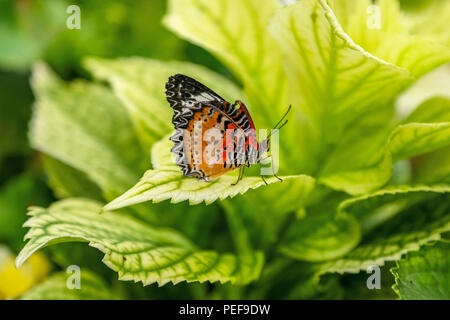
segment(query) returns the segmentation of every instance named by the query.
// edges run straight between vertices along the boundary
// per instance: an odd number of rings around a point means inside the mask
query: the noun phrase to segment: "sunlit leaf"
[[[434,41],[425,37],[421,37],[417,34],[412,36],[408,27],[405,23],[398,1],[386,0],[380,0],[375,4],[369,0],[364,0],[356,2],[351,0],[330,0],[331,6],[345,32],[359,45],[372,54],[389,62],[408,70],[416,77],[423,75],[431,70],[444,63],[450,61],[450,48],[439,44]],[[440,15],[432,19],[429,23],[434,25],[438,21],[446,22],[446,19]]]
[[[112,210],[148,201],[159,202],[170,199],[172,203],[188,200],[190,204],[197,204],[203,202],[209,204],[219,199],[221,200],[245,193],[250,189],[255,189],[266,185],[261,177],[245,177],[240,180],[238,184],[233,185],[237,179],[234,173],[224,175],[210,182],[206,182],[193,178],[186,178],[183,174],[180,168],[175,165],[170,150],[173,143],[167,137],[155,144],[152,153],[152,162],[155,170],[148,170],[136,185],[120,196],[105,206],[104,210]],[[315,179],[305,175],[280,177],[283,179],[297,179],[306,183],[299,183],[307,189]],[[270,177],[265,179],[268,185],[277,182],[281,182],[275,177]]]
[[[269,21],[279,6],[276,0],[219,0],[215,1],[201,0],[170,0],[168,13],[163,23],[180,36],[213,52],[221,61],[225,63],[242,82],[246,93],[251,103],[253,112],[252,117],[255,121],[257,126],[264,128],[274,124],[282,114],[282,110],[287,107],[286,92],[286,78],[284,73],[280,51],[276,42],[266,30]]]
[[[442,123],[411,123],[399,126],[392,133],[390,138],[389,145],[394,161],[409,158],[417,155],[422,154],[450,145],[450,122],[446,122]]]
[[[403,22],[407,27],[410,33],[450,46],[450,31],[448,27],[448,20],[450,17],[450,2],[444,0],[413,1],[409,0],[407,1],[402,1],[402,5],[404,9]]]
[[[279,41],[285,56],[287,70],[292,88],[291,103],[303,112],[303,118],[297,118],[301,126],[291,127],[291,137],[282,141],[291,145],[291,154],[296,158],[289,161],[294,165],[306,166],[310,170],[318,173],[321,181],[331,187],[351,193],[364,193],[384,184],[390,178],[390,160],[382,148],[386,133],[386,129],[392,117],[392,109],[390,105],[395,96],[412,81],[409,72],[379,59],[371,55],[353,42],[344,32],[325,1],[304,0],[280,10],[271,22],[270,31]]]
[[[47,209],[36,207],[30,209],[31,216],[25,225],[31,228],[25,237],[29,240],[16,259],[16,264],[19,268],[34,252],[45,246],[57,243],[79,241],[88,242],[90,246],[97,248],[105,254],[103,261],[108,267],[118,272],[120,280],[127,280],[140,281],[145,285],[156,282],[160,285],[170,282],[177,283],[183,281],[191,282],[196,281],[225,282],[230,281],[237,284],[244,284],[250,282],[258,277],[263,263],[262,253],[256,253],[246,256],[237,256],[230,254],[220,254],[214,251],[203,251],[196,248],[192,243],[175,231],[167,229],[156,229],[138,222],[133,219],[118,213],[101,213],[102,207],[100,203],[85,199],[67,199],[55,203]]]

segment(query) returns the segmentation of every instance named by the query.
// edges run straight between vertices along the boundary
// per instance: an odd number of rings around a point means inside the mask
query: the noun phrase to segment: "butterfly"
[[[233,185],[237,184],[243,176],[245,167],[249,167],[252,163],[261,163],[262,159],[261,155],[268,151],[270,147],[270,136],[259,143],[257,140],[255,126],[251,116],[243,102],[238,100],[231,104],[209,88],[197,81],[187,76],[180,74],[170,76],[165,86],[167,100],[174,112],[172,122],[175,128],[175,132],[169,139],[175,144],[171,151],[175,156],[175,161],[186,177],[194,177],[207,183],[235,169],[240,169],[238,179]],[[287,120],[278,128],[277,128],[289,111],[291,107],[273,129],[279,129],[286,124]],[[275,173],[274,176],[281,180]],[[262,175],[263,181],[267,184]]]

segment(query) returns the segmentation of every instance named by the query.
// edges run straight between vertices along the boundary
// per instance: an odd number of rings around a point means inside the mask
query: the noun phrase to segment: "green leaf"
[[[442,97],[434,97],[425,101],[418,106],[403,122],[404,124],[411,123],[429,123],[450,122],[450,99]]]
[[[343,213],[347,213],[357,218],[361,225],[364,233],[384,223],[407,208],[412,207],[420,201],[437,194],[444,194],[450,192],[450,185],[418,185],[416,186],[398,186],[388,187],[366,195],[349,199],[342,202],[339,207],[339,212]]]
[[[110,292],[111,291],[100,277],[88,270],[82,269],[80,273],[80,288],[68,289],[68,283],[71,284],[71,280],[67,279],[72,275],[61,272],[54,274],[29,290],[20,298],[23,300],[111,300],[118,299],[120,297]]]
[[[373,265],[382,265],[387,261],[393,261],[398,259],[407,252],[417,250],[424,244],[428,242],[440,239],[442,233],[450,231],[450,199],[447,194],[439,195],[439,188],[436,196],[425,197],[419,201],[416,198],[415,205],[409,206],[404,206],[401,211],[396,210],[393,218],[379,226],[371,230],[363,239],[362,243],[347,255],[340,259],[323,264],[321,268],[321,273],[331,272],[332,273],[356,273]],[[394,215],[388,212],[392,209],[388,207],[385,212],[381,211],[383,214]]]
[[[398,1],[386,0],[378,0],[375,7],[373,2],[369,0],[358,1],[356,5],[353,0],[330,0],[331,6],[346,33],[359,45],[372,54],[391,63],[408,70],[416,77],[420,77],[443,63],[450,61],[450,48],[439,44],[431,39],[417,35],[410,35],[410,32],[405,24],[402,13]],[[436,20],[447,21],[435,17],[428,23],[435,24]]]
[[[416,183],[443,183],[450,184],[450,146],[445,148],[441,149],[415,160],[413,175],[413,181]]]
[[[87,177],[84,173],[65,164],[47,155],[43,155],[42,158],[45,171],[47,173],[49,181],[48,182],[57,197],[61,198],[72,197],[88,197],[93,199],[100,200],[103,198],[99,187]]]
[[[168,13],[163,21],[166,26],[180,36],[213,52],[241,81],[253,108],[252,117],[257,125],[266,128],[274,123],[282,114],[282,110],[287,107],[287,83],[282,63],[281,54],[276,42],[266,29],[270,19],[279,6],[276,0],[246,0],[238,1],[218,0],[213,2],[206,0],[170,0]]]
[[[123,58],[112,60],[90,58],[85,61],[86,68],[97,78],[108,81],[111,85],[115,93],[123,103],[130,115],[142,144],[145,150],[149,150],[152,144],[171,132],[173,128],[171,120],[173,112],[165,98],[165,90],[164,86],[170,76],[176,73],[181,73],[192,77],[203,83],[231,102],[242,96],[238,88],[225,78],[201,66],[189,63],[172,61],[173,62],[163,62],[155,60],[139,58]]]
[[[302,117],[297,117],[300,125],[291,127],[291,136],[286,143],[291,146],[289,162],[297,166],[299,161],[308,172],[315,172],[323,183],[333,188],[351,193],[363,193],[374,189],[385,183],[390,177],[390,156],[380,148],[386,137],[386,128],[392,119],[392,100],[412,81],[409,72],[379,59],[373,56],[357,45],[344,33],[332,11],[324,1],[304,0],[276,12],[269,29],[279,42],[283,50],[292,93],[290,102],[302,110]],[[302,150],[308,150],[307,155]],[[304,156],[299,159],[300,153]]]
[[[406,9],[402,15],[404,24],[408,27],[408,30],[411,34],[420,36],[433,41],[444,44],[450,47],[450,32],[448,26],[448,20],[450,17],[450,2],[443,0],[416,1],[408,0],[409,1],[402,0],[402,7]]]
[[[256,279],[261,271],[263,260],[262,252],[244,256],[237,256],[230,254],[220,254],[214,251],[203,251],[198,249],[186,239],[175,231],[167,229],[156,229],[121,214],[109,212],[100,214],[102,207],[100,203],[85,199],[68,199],[54,203],[47,209],[36,207],[30,209],[30,218],[24,225],[31,228],[25,237],[29,240],[16,259],[16,266],[20,267],[36,250],[45,246],[62,242],[85,241],[105,254],[103,262],[112,269],[118,272],[120,280],[127,280],[140,281],[145,285],[157,282],[160,286],[171,281],[175,284],[182,281],[192,282],[196,281],[225,282],[229,281],[236,284],[245,284]]]
[[[423,246],[419,251],[409,253],[403,258],[397,261],[397,267],[390,269],[395,278],[396,284],[392,287],[398,295],[400,299],[411,300],[450,300],[450,259],[450,242],[438,241],[432,244]]]
[[[399,126],[393,130],[389,140],[389,146],[394,161],[410,158],[422,154],[450,145],[450,122],[445,122],[443,123],[411,123]]]
[[[283,238],[280,245],[280,252],[295,259],[304,260],[314,262],[335,259],[344,255],[354,248],[360,240],[360,228],[358,223],[354,217],[344,214],[336,215],[333,211],[320,214],[308,214],[305,218],[296,220],[289,228]]]
[[[188,199],[190,204],[198,204],[202,202],[209,204],[219,199],[223,200],[246,192],[250,189],[256,189],[265,185],[261,177],[245,177],[236,185],[232,185],[236,180],[235,171],[230,174],[226,174],[210,182],[201,181],[195,178],[186,178],[179,167],[175,164],[170,149],[173,144],[167,137],[155,144],[152,150],[152,163],[155,170],[148,170],[137,184],[123,194],[106,205],[104,210],[112,210],[148,201],[159,202],[170,199],[172,203],[177,203]],[[307,186],[313,183],[314,179],[305,175],[300,175],[296,176],[292,176],[280,177],[283,179],[298,179],[301,185]],[[280,181],[275,177],[271,177],[266,179],[267,184],[271,184]]]
[[[43,64],[37,64],[34,69],[32,80],[32,85],[37,99],[30,127],[30,139],[33,147],[74,168],[85,173],[91,180],[101,187],[103,192],[113,197],[121,193],[133,184],[144,170],[147,155],[140,149],[131,124],[127,117],[126,111],[116,97],[104,86],[78,81],[67,85],[60,80]]]
[[[236,180],[235,175],[225,175],[210,182],[204,182],[194,178],[188,178],[184,177],[181,171],[163,170],[148,170],[137,184],[123,194],[106,205],[104,210],[113,210],[148,201],[159,202],[170,199],[172,203],[177,203],[188,199],[190,204],[198,204],[202,202],[209,204],[219,199],[223,200],[246,192],[250,189],[256,189],[265,185],[261,177],[245,177],[236,185],[232,185]],[[298,175],[296,176],[282,176],[281,179],[288,179],[311,180],[311,177],[304,175]],[[267,185],[280,181],[275,177],[266,178]]]

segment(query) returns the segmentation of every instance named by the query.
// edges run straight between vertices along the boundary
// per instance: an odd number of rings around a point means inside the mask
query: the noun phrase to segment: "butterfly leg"
[[[270,155],[271,161],[271,166],[273,175],[280,181],[283,181],[283,179],[282,179],[276,175],[273,165],[273,156],[272,154]]]
[[[268,184],[265,179],[263,175],[261,175],[261,177],[266,186],[268,185]]]
[[[271,158],[271,165],[273,176],[277,178],[279,181],[283,181],[283,179],[282,179],[276,175],[273,165],[273,156],[272,154],[263,159],[259,162],[261,167],[261,161],[265,160],[269,158]],[[267,185],[267,183],[264,178],[262,174],[261,176],[262,178],[266,185]]]
[[[236,182],[230,185],[234,186],[237,185],[239,181],[243,178],[244,171],[244,167],[240,167],[239,170],[238,178]]]

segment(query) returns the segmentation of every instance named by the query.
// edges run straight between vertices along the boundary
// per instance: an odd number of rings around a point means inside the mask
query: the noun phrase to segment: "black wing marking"
[[[184,75],[178,74],[170,77],[166,85],[166,98],[170,105],[174,110],[174,115],[172,121],[176,128],[180,127],[185,129],[195,110],[196,111],[202,110],[203,105],[219,107],[226,101],[224,99],[204,85],[193,79]]]

